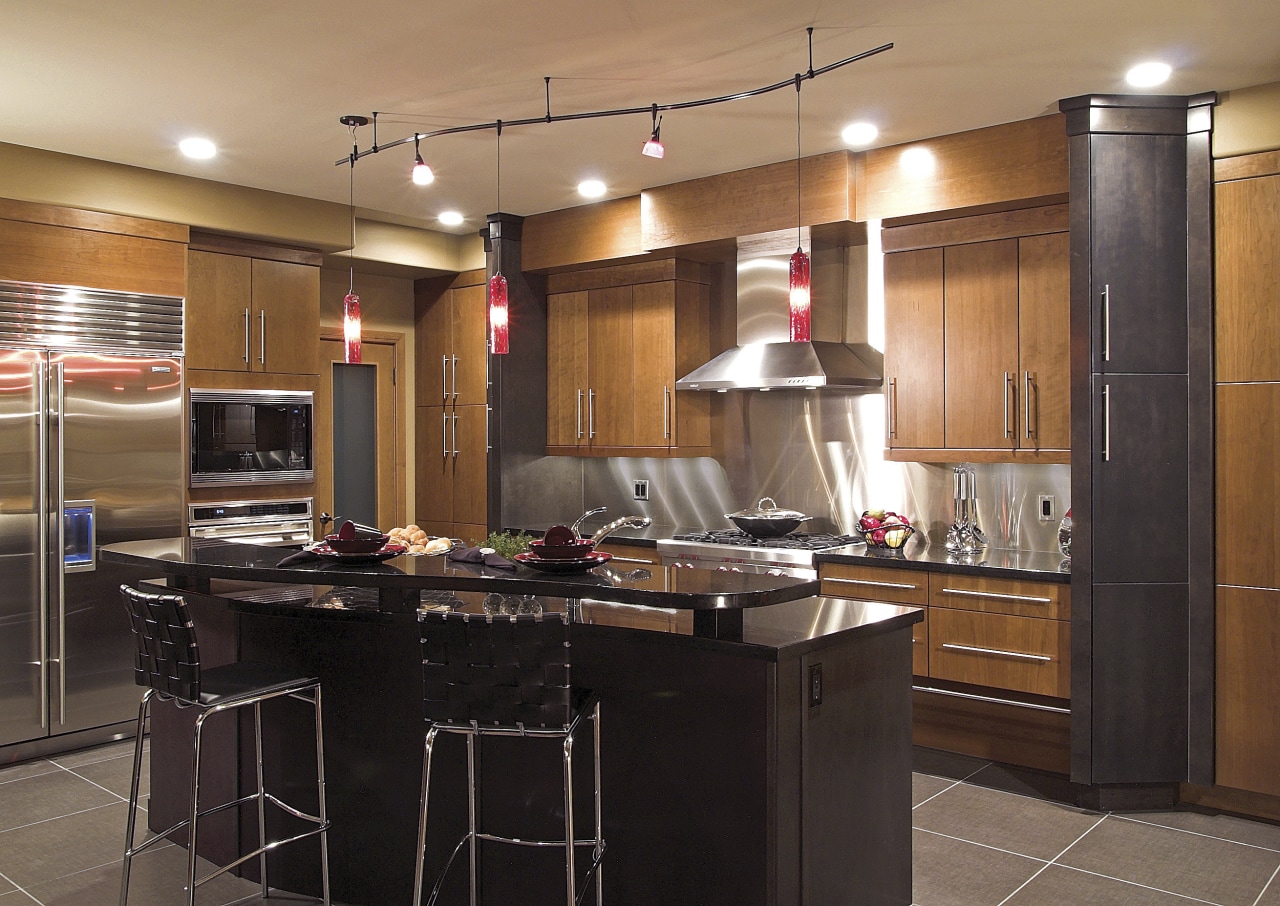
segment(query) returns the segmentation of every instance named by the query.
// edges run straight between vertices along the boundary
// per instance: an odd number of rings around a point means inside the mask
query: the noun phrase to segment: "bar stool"
[[[315,835],[320,836],[323,904],[330,905],[325,791],[320,682],[314,677],[300,677],[288,669],[246,662],[202,670],[194,628],[184,598],[174,594],[151,594],[123,585],[119,589],[128,610],[137,647],[135,682],[147,689],[140,701],[119,906],[126,906],[132,858],[184,826],[188,828],[187,905],[194,906],[196,887],[257,856],[260,861],[262,897],[268,897],[266,853],[274,848]],[[175,702],[179,708],[198,708],[192,743],[192,774],[189,816],[137,847],[133,845],[139,793],[144,727],[153,698]],[[319,804],[317,817],[297,809],[264,790],[261,702],[287,696],[313,705]],[[257,792],[201,811],[198,807],[202,726],[211,715],[252,705],[254,713]],[[259,847],[197,880],[195,876],[198,819],[255,800],[257,804]],[[266,842],[265,819],[266,801],[316,827],[279,841]]]
[[[579,901],[574,847],[592,847],[593,862],[583,878],[584,884],[594,873],[596,906],[600,906],[602,894],[601,860],[606,847],[602,835],[599,700],[589,692],[570,685],[570,623],[567,614],[466,614],[454,611],[429,611],[419,613],[424,679],[424,715],[429,726],[425,736],[414,906],[421,906],[433,746],[439,732],[466,735],[468,764],[468,829],[450,855],[426,902],[433,905],[452,862],[464,844],[470,843],[470,903],[476,905],[477,842],[481,840],[526,846],[563,847],[565,855],[567,905],[574,906]],[[483,833],[477,830],[475,738],[490,735],[561,740],[565,836],[559,840],[534,840]],[[572,746],[584,717],[593,725],[595,837],[574,839]]]

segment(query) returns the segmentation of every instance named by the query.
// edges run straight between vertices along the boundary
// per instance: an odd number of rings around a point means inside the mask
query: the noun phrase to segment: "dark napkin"
[[[277,568],[289,567],[308,564],[324,560],[310,550],[300,550],[290,554],[279,561],[276,565]]]
[[[446,555],[449,560],[458,562],[471,563],[480,563],[490,567],[502,569],[515,569],[517,564],[493,552],[483,553],[480,547],[469,547],[465,548],[452,550]]]

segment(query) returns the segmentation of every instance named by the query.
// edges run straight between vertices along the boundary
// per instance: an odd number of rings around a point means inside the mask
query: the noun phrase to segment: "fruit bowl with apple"
[[[872,509],[862,513],[857,525],[868,546],[877,548],[897,550],[902,548],[915,530],[906,517],[884,509]]]

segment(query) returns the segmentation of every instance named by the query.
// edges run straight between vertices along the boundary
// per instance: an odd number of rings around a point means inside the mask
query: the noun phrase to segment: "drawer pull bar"
[[[973,653],[987,654],[1012,658],[1032,660],[1039,662],[1049,662],[1053,660],[1050,656],[1004,650],[962,645],[950,643],[943,643],[941,648]]]
[[[941,593],[963,596],[986,598],[992,598],[1044,604],[1052,603],[1053,598],[1036,596],[1017,595],[1013,594],[956,589],[944,587]]]
[[[611,562],[620,563],[631,563],[642,564],[646,566],[658,566],[659,564],[654,561],[637,558],[622,557],[615,555],[611,555]]]
[[[1007,705],[1054,713],[1069,714],[1070,708],[1031,703],[999,697],[973,694],[932,687],[912,685],[914,691]]]
[[[912,590],[916,590],[919,586],[908,583],[899,583],[869,580],[852,579],[829,577],[823,580],[834,583],[840,583],[864,586],[901,589]]]

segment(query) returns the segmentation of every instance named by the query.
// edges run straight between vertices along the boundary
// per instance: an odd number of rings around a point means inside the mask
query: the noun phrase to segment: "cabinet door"
[[[634,432],[632,381],[633,375],[633,287],[625,286],[588,291],[588,434],[592,447],[624,447],[633,445]]]
[[[634,416],[634,446],[665,448],[672,445],[676,346],[676,285],[674,281],[636,285],[633,290],[633,319],[632,323]]]
[[[885,299],[885,376],[887,445],[892,448],[942,449],[944,442],[943,391],[944,381],[943,252],[940,248],[886,254],[884,262]]]
[[[252,277],[254,310],[250,327],[254,342],[251,352],[251,370],[278,373],[318,374],[319,312],[319,267],[276,261],[252,259]]]
[[[1188,575],[1187,555],[1189,542],[1188,471],[1185,455],[1188,441],[1188,387],[1185,375],[1093,375],[1093,576],[1095,583],[1186,582]]]
[[[945,367],[945,444],[950,449],[1012,449],[1016,444],[1014,413],[1018,364],[1018,241],[1012,239],[946,247],[944,251]]]
[[[1217,588],[1215,717],[1216,729],[1216,784],[1276,796],[1280,795],[1280,774],[1275,743],[1280,737],[1280,590],[1228,587]]]
[[[252,262],[250,258],[191,250],[188,255],[188,288],[185,312],[185,337],[186,367],[190,369],[245,371],[249,369],[250,349],[249,323],[252,317]]]
[[[450,439],[453,474],[453,518],[456,523],[483,524],[487,522],[487,405],[468,405],[445,411],[450,415]]]
[[[587,431],[586,396],[587,391],[588,293],[583,291],[549,295],[548,300],[548,350],[547,354],[548,390],[547,442],[550,447],[571,447],[585,444]]]
[[[441,406],[448,404],[452,398],[451,382],[452,314],[451,290],[447,290],[418,311],[415,325],[418,380],[416,386],[417,400],[420,405]]]
[[[1019,239],[1019,370],[1017,423],[1019,427],[1018,446],[1024,449],[1070,450],[1069,233],[1055,233]]]
[[[1217,459],[1216,490],[1216,580],[1222,584],[1274,588],[1280,587],[1280,475],[1275,465],[1280,451],[1280,383],[1257,384],[1224,384],[1217,386],[1216,437]]]
[[[676,281],[675,323],[672,327],[675,333],[675,378],[678,379],[711,359],[712,355],[710,308],[710,287],[706,284]],[[711,410],[712,394],[699,391],[674,391],[669,414],[672,427],[672,446],[688,448],[709,447],[711,443]]]
[[[451,442],[452,410],[441,406],[422,406],[417,408],[415,429],[416,437],[416,519],[420,525],[426,523],[450,523],[454,522],[453,507],[454,496],[453,481],[454,471]]]
[[[1092,248],[1093,371],[1097,373],[1187,373],[1187,137],[1170,135],[1095,135],[1090,138],[1093,162],[1090,191]]]
[[[451,291],[452,320],[451,337],[452,353],[450,381],[454,395],[452,400],[455,405],[479,405],[487,403],[487,287],[483,285],[457,287]]]
[[[1216,379],[1221,382],[1280,381],[1280,307],[1280,175],[1216,184],[1214,193],[1215,223]]]

